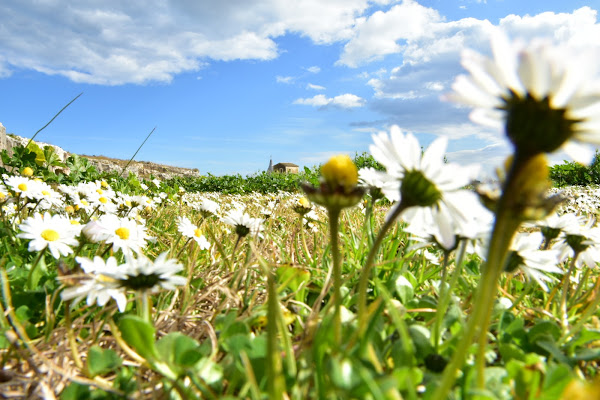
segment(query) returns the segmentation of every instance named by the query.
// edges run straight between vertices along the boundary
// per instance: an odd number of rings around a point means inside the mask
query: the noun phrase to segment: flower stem
[[[405,202],[401,202],[386,219],[385,223],[380,230],[370,250],[364,267],[359,278],[358,293],[358,327],[363,333],[366,328],[367,308],[367,289],[371,271],[373,267],[375,258],[385,236],[391,227],[395,224],[398,217],[408,206]]]
[[[341,257],[339,247],[339,224],[340,208],[334,207],[329,207],[328,211],[330,223],[330,240],[333,264],[332,268],[333,282],[333,291],[334,313],[333,323],[334,327],[334,342],[338,347],[341,343]]]
[[[568,269],[562,280],[561,289],[562,289],[560,305],[561,317],[561,324],[564,329],[568,328],[568,320],[567,299],[570,287],[570,279],[576,265],[576,261],[579,255],[579,252],[575,252]]]
[[[27,277],[26,286],[29,290],[33,290],[33,276],[34,272],[38,265],[45,251],[45,248],[39,251],[39,253],[31,267]]]

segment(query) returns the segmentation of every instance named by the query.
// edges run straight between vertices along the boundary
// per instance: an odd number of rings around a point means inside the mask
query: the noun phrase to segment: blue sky
[[[492,26],[502,26],[512,38],[550,37],[555,43],[570,42],[586,51],[600,52],[600,1],[560,0],[226,0],[94,0],[2,0],[0,10],[0,121],[10,132],[29,138],[78,93],[84,94],[38,136],[38,140],[54,144],[74,153],[130,158],[154,126],[156,131],[135,159],[199,169],[202,174],[249,174],[266,169],[271,155],[274,162],[291,162],[307,167],[326,161],[332,154],[368,151],[372,134],[396,125],[417,135],[424,146],[439,135],[449,136],[448,160],[463,163],[479,163],[488,171],[500,163],[510,149],[501,133],[470,123],[467,110],[439,100],[441,95],[449,92],[454,78],[463,71],[460,62],[461,49],[468,47],[484,53],[488,52],[488,35]]]

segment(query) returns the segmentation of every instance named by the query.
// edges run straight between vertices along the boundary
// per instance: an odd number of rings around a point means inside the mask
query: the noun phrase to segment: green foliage
[[[600,183],[600,154],[597,150],[593,161],[589,167],[572,161],[564,161],[563,164],[556,164],[550,168],[550,177],[556,187],[572,186],[585,186],[593,184],[598,186]]]

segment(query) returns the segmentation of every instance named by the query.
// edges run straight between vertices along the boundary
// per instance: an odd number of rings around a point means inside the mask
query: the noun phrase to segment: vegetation
[[[73,155],[65,164],[72,172],[65,176],[49,155],[22,148],[11,158],[3,154],[7,166],[0,219],[2,255],[0,262],[0,357],[3,365],[0,391],[17,395],[51,393],[63,399],[105,399],[150,398],[194,399],[335,398],[410,399],[427,398],[439,383],[440,375],[456,350],[474,301],[472,295],[480,279],[481,259],[462,246],[458,252],[419,247],[399,223],[383,237],[368,288],[367,324],[357,323],[361,271],[390,208],[370,197],[358,207],[344,209],[339,215],[340,321],[343,333],[337,338],[329,273],[335,262],[326,210],[301,200],[295,192],[298,179],[318,180],[316,167],[300,175],[258,174],[252,177],[208,177],[195,183],[202,194],[178,195],[178,185],[192,190],[191,181],[141,182],[134,176],[101,175],[83,159]],[[593,380],[598,373],[600,331],[595,315],[597,275],[592,268],[581,269],[578,284],[555,276],[547,291],[518,271],[501,276],[502,295],[492,310],[483,389],[477,389],[474,363],[468,362],[451,394],[455,398],[500,399],[560,398],[576,391],[594,392],[579,379]],[[66,182],[91,203],[99,190],[107,195],[121,221],[135,220],[153,240],[145,240],[140,251],[155,262],[165,251],[181,268],[186,284],[154,293],[129,288],[123,310],[112,298],[102,307],[99,299],[84,301],[63,295],[92,276],[81,267],[95,256],[107,261],[111,255],[122,269],[129,261],[123,248],[82,233],[69,254],[55,258],[48,249],[34,250],[23,236],[23,223],[41,210],[42,200],[17,194],[6,179],[28,173],[27,168],[52,187]],[[65,188],[60,202],[45,211],[89,227],[105,213],[99,205],[87,209]],[[222,221],[235,207],[243,207],[248,214],[262,219],[261,228],[254,234],[243,235]],[[208,249],[182,233],[180,221],[185,216],[210,243]],[[207,198],[217,203],[220,209],[212,214],[200,206]],[[563,292],[570,292],[566,305],[568,324],[561,320]],[[376,167],[368,156],[360,155],[354,161]],[[479,351],[475,343],[466,350],[470,358]]]

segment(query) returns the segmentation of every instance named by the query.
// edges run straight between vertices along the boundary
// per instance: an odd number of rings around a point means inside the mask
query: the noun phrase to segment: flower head
[[[197,225],[192,224],[188,217],[179,217],[178,222],[178,229],[181,234],[186,237],[194,240],[198,245],[201,250],[205,250],[210,248],[210,244]]]
[[[356,186],[358,179],[358,172],[356,167],[348,155],[342,154],[331,157],[328,162],[321,166],[321,173],[326,182],[332,187],[342,186],[348,190]]]
[[[475,193],[462,188],[474,179],[478,171],[477,167],[465,167],[454,164],[446,164],[443,157],[448,141],[444,138],[437,138],[423,153],[417,139],[411,134],[404,135],[397,126],[393,126],[389,135],[385,132],[373,136],[374,144],[370,146],[371,153],[376,160],[386,167],[387,175],[386,181],[395,182],[395,189],[400,204],[408,208],[401,217],[412,224],[434,227],[435,232],[430,232],[444,248],[451,248],[455,245],[456,232],[460,230],[460,226],[469,222],[473,216],[485,212]],[[386,191],[392,190],[389,184]]]
[[[556,280],[548,273],[554,273],[563,274],[562,270],[556,266],[558,263],[558,250],[539,250],[543,240],[543,235],[539,232],[533,233],[520,233],[514,239],[507,256],[506,271],[512,272],[518,269],[524,272],[526,276],[534,280],[546,291],[549,291],[546,282]]]
[[[37,212],[33,217],[28,218],[18,227],[22,232],[17,235],[17,237],[31,240],[28,248],[30,252],[42,250],[48,248],[54,258],[57,259],[61,256],[66,256],[73,252],[71,246],[75,246],[79,244],[75,236],[79,233],[79,229],[71,223],[69,219],[59,215],[50,215],[47,211],[43,216]]]
[[[263,229],[262,224],[263,220],[258,218],[252,218],[246,213],[239,209],[234,209],[227,214],[222,220],[225,223],[235,228],[235,232],[238,236],[243,237],[249,234],[252,234],[252,236],[259,234]]]
[[[470,118],[476,122],[497,126],[503,124],[508,137],[515,147],[517,152],[528,156],[546,152],[553,152],[561,148],[577,161],[590,163],[594,152],[584,143],[600,144],[600,136],[597,129],[600,122],[600,108],[596,106],[600,100],[600,91],[592,68],[597,68],[597,61],[591,59],[587,60],[573,48],[565,46],[553,46],[549,42],[537,40],[530,43],[510,42],[504,33],[498,30],[493,33],[491,42],[493,54],[493,60],[469,50],[463,51],[462,64],[469,72],[470,76],[460,75],[453,85],[454,92],[448,98],[475,107]]]
[[[130,289],[140,291],[156,292],[161,288],[169,290],[175,290],[177,286],[185,285],[188,280],[184,277],[175,274],[183,270],[183,265],[178,263],[176,259],[167,259],[167,252],[163,252],[153,261],[143,255],[139,255],[137,259],[130,255],[126,255],[126,264],[123,265],[122,277],[120,282],[121,286]]]
[[[73,306],[86,297],[87,306],[95,303],[99,306],[104,306],[111,298],[115,300],[120,311],[124,312],[126,307],[127,301],[125,290],[121,285],[120,280],[126,277],[122,274],[123,269],[117,265],[117,261],[114,257],[110,257],[105,261],[97,255],[93,260],[83,257],[77,257],[76,260],[80,263],[81,267],[86,274],[85,278],[81,279],[77,285],[65,289],[61,294],[62,300],[69,300],[74,299]]]

